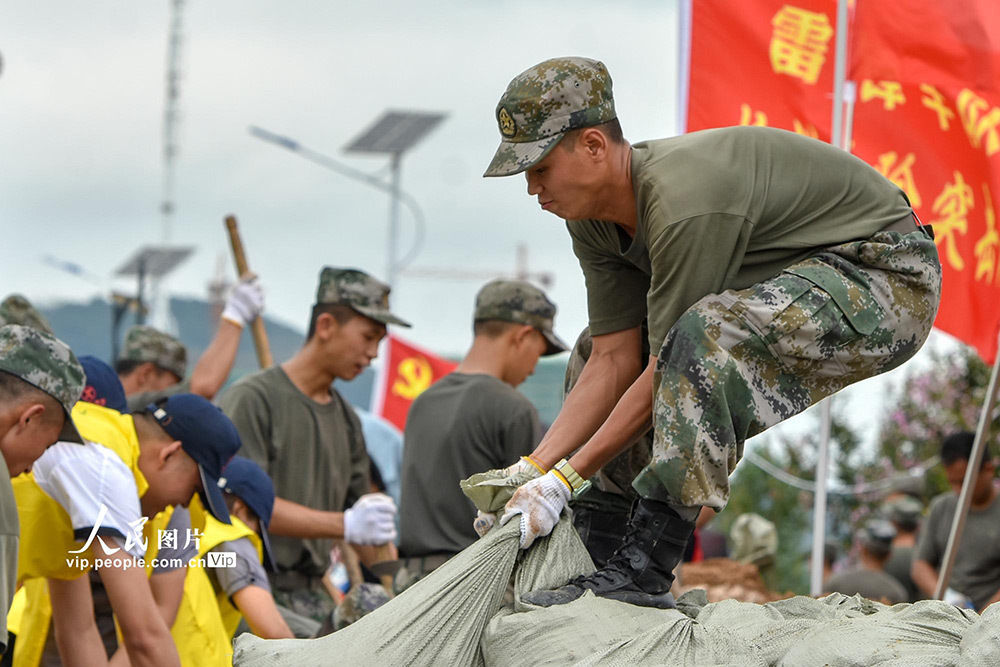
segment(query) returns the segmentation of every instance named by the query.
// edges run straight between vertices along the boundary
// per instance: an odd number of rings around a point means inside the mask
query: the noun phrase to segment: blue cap
[[[127,403],[122,384],[118,376],[109,364],[91,355],[86,355],[77,358],[85,372],[85,385],[80,400],[109,408],[122,413],[127,413]]]
[[[226,524],[231,523],[219,482],[223,469],[241,447],[240,437],[234,425],[222,411],[206,399],[194,394],[177,394],[149,405],[147,409],[165,431],[172,437],[181,442],[183,450],[198,464],[202,483],[202,496],[206,506],[215,518]]]
[[[275,563],[271,550],[268,529],[275,500],[275,493],[272,480],[260,466],[251,460],[240,456],[234,456],[224,469],[219,484],[225,492],[240,498],[258,518],[260,523],[259,533],[261,538],[266,566],[274,572]]]

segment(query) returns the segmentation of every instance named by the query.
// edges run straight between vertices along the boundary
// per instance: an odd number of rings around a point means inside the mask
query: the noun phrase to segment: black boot
[[[641,498],[635,505],[624,540],[605,566],[591,574],[578,577],[563,587],[553,590],[533,591],[521,597],[524,602],[544,607],[571,602],[590,590],[599,596],[641,606],[664,608],[674,608],[675,602],[669,591],[674,578],[672,571],[682,559],[685,546],[694,529],[694,523],[682,519],[666,503]]]

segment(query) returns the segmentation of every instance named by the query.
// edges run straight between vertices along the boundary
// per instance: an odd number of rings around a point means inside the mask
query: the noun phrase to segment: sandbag
[[[1000,603],[994,603],[985,610],[976,623],[965,632],[959,645],[961,659],[958,664],[971,667],[994,667],[1000,664]]]
[[[804,635],[789,649],[777,664],[782,667],[796,667],[806,664],[817,664],[832,667],[853,667],[857,665],[888,667],[908,667],[914,665],[962,665],[960,658],[960,642],[964,633],[970,629],[979,618],[974,612],[959,609],[941,601],[927,600],[911,604],[898,604],[867,615],[848,617],[826,621]]]
[[[297,667],[334,664],[353,665],[446,665],[452,667],[483,664],[479,640],[487,623],[499,609],[518,554],[519,529],[517,522],[498,527],[395,598],[344,629],[327,636],[315,639],[264,640],[245,633],[235,640],[234,663],[238,667]]]

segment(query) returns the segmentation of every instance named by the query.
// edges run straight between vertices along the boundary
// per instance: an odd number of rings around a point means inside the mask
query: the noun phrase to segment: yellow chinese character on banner
[[[798,134],[816,139],[818,139],[818,130],[812,125],[806,125],[797,119],[793,119],[793,131]]]
[[[870,79],[866,79],[862,83],[860,94],[860,98],[862,102],[867,102],[873,99],[882,99],[884,109],[889,111],[894,110],[897,105],[905,103],[905,97],[902,91],[902,87],[899,82],[889,81],[881,81],[877,84]]]
[[[909,153],[897,165],[898,155],[894,150],[878,156],[876,168],[880,173],[903,190],[909,199],[913,208],[920,208],[922,204],[922,199],[917,189],[912,169],[915,161],[915,153]]]
[[[745,126],[756,126],[767,127],[767,115],[761,111],[753,111],[751,107],[745,103],[740,106],[741,113],[740,116],[740,125]]]
[[[1000,278],[996,271],[998,255],[1000,248],[1000,239],[996,227],[996,220],[990,191],[988,185],[983,184],[985,208],[985,215],[987,230],[983,237],[976,243],[974,250],[977,260],[974,279],[979,282],[984,276],[987,283],[992,283],[995,279]]]
[[[950,119],[954,118],[955,114],[945,103],[945,97],[934,86],[927,84],[921,84],[920,89],[924,94],[921,100],[922,104],[936,113],[938,119],[939,127],[942,131],[946,131],[950,129]]]
[[[945,246],[945,257],[952,268],[958,271],[964,270],[964,261],[957,251],[955,237],[956,233],[966,234],[968,227],[967,216],[969,211],[974,205],[974,201],[972,189],[964,180],[960,172],[954,171],[955,182],[946,185],[933,204],[932,210],[941,217],[931,221],[935,234],[935,242],[939,247],[943,242]]]
[[[802,79],[806,84],[815,85],[825,61],[828,45],[834,31],[826,14],[811,12],[790,5],[786,5],[772,17],[773,32],[770,44],[770,61],[774,72]]]
[[[1000,151],[1000,138],[997,128],[1000,123],[1000,108],[994,107],[990,109],[987,101],[968,89],[963,89],[959,94],[957,100],[958,111],[965,130],[973,146],[977,148],[984,146],[987,156],[991,156]]]

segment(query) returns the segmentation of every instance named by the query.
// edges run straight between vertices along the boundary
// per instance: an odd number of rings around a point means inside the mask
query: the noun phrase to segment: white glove
[[[525,457],[521,457],[513,464],[502,470],[504,477],[510,477],[521,472],[527,472],[534,477],[540,476],[541,472],[539,468]],[[477,515],[472,526],[479,537],[483,537],[492,529],[495,524],[497,517],[496,513],[488,512],[483,512],[477,509]]]
[[[255,277],[239,281],[231,291],[222,313],[223,318],[243,327],[253,321],[262,312],[264,299],[263,290]]]
[[[520,515],[520,548],[525,549],[531,546],[537,538],[549,535],[558,521],[561,513],[572,496],[570,486],[560,479],[553,470],[526,483],[517,489],[505,508],[505,513],[501,519],[501,525],[505,525],[513,516]]]
[[[364,545],[385,544],[394,541],[397,535],[395,524],[396,506],[391,497],[381,493],[372,493],[364,495],[350,508],[344,512],[344,538],[346,542]]]
[[[949,587],[945,591],[943,595],[943,601],[954,606],[966,609],[975,609],[975,606],[969,597]]]

